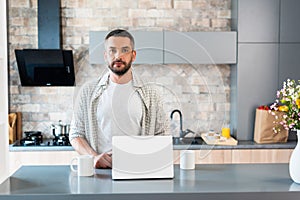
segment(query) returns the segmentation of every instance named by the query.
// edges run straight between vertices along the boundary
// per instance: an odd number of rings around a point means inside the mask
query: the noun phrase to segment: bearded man
[[[135,44],[133,36],[127,31],[122,29],[117,29],[110,32],[105,38],[105,48],[104,57],[108,67],[108,72],[104,75],[83,85],[80,91],[74,107],[74,111],[70,129],[69,139],[74,149],[80,154],[90,155],[94,156],[94,168],[112,168],[112,156],[111,152],[112,146],[112,136],[119,135],[162,135],[169,134],[169,124],[163,109],[161,99],[156,90],[149,84],[145,84],[134,72],[132,65],[136,58]]]

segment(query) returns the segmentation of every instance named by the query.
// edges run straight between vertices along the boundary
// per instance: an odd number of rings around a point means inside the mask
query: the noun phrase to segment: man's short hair
[[[133,36],[127,31],[123,29],[116,29],[108,33],[106,37],[105,36],[105,41],[106,41],[111,37],[125,37],[129,38],[131,43],[132,49],[134,49],[134,46],[135,44]]]

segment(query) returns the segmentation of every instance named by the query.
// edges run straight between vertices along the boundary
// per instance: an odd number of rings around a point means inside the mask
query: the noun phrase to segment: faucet
[[[180,136],[181,138],[183,134],[181,133],[183,133],[182,124],[182,114],[180,110],[176,109],[172,111],[170,115],[171,121],[173,118],[173,114],[177,112],[179,114],[180,120]]]
[[[182,114],[180,110],[176,109],[172,111],[170,115],[171,121],[173,118],[173,114],[177,112],[179,114],[180,120],[180,133],[179,131],[180,138],[186,137],[185,136],[189,133],[193,133],[194,135],[194,132],[189,129],[187,129],[184,131],[183,132],[182,119]]]

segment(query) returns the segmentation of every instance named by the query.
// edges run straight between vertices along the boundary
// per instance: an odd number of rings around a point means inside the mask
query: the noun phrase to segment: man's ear
[[[107,64],[108,63],[107,54],[107,52],[105,50],[103,54],[104,60]]]
[[[133,55],[132,60],[132,62],[135,61],[136,57],[136,52],[137,51],[133,50],[132,55]]]

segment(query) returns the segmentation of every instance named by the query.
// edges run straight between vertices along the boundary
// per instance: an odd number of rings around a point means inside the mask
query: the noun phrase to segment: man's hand
[[[107,153],[103,153],[94,157],[94,167],[97,168],[111,168],[112,166],[112,153],[110,152],[105,152]]]

